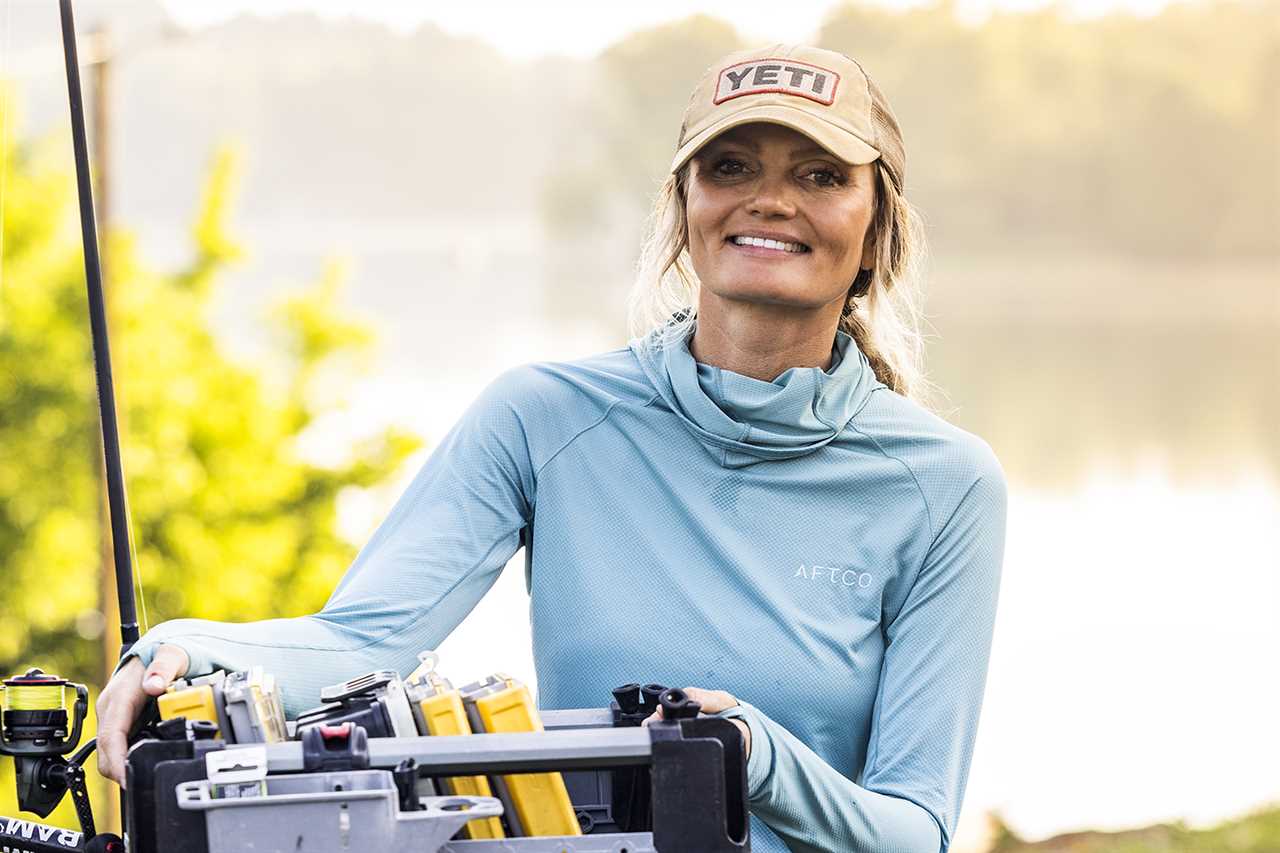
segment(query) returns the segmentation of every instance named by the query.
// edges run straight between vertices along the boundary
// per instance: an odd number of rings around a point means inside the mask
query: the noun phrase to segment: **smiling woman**
[[[833,431],[828,448],[806,458],[837,467],[843,478],[834,490],[817,473],[786,499],[812,511],[793,533],[809,547],[820,541],[838,566],[800,566],[791,579],[829,603],[833,588],[818,579],[855,578],[850,610],[825,612],[810,598],[789,623],[805,626],[761,646],[777,652],[781,683],[738,679],[731,690],[755,703],[716,702],[725,715],[749,722],[749,789],[755,850],[947,850],[958,819],[987,665],[1002,552],[1005,495],[1003,475],[986,445],[936,419],[907,397],[924,397],[916,286],[923,243],[917,216],[903,195],[905,155],[900,129],[884,96],[858,63],[840,54],[814,48],[777,45],[727,57],[708,70],[686,108],[677,155],[658,197],[632,298],[633,331],[648,335],[635,351],[674,379],[694,362],[699,385],[733,421],[727,425],[703,414],[702,424],[745,443],[765,444],[765,424],[793,429],[803,421],[782,419],[780,400],[796,387],[796,367],[814,370],[819,390],[797,393]],[[841,694],[846,701],[824,714],[811,699],[804,714],[785,707],[785,697],[804,702],[796,681]],[[865,395],[843,384],[854,358],[885,392]],[[668,402],[699,420],[700,401],[676,393]],[[842,532],[829,541],[813,529],[833,524]],[[812,669],[794,662],[797,655],[819,658]],[[864,455],[860,460],[833,457],[836,449]],[[786,519],[790,509],[778,503],[777,519]],[[840,651],[825,659],[815,648]]]
[[[177,675],[261,667],[289,675],[282,691],[286,712],[306,709],[321,687],[374,669],[412,670],[418,650],[436,647],[472,609],[522,544],[529,549],[527,577],[539,706],[551,709],[597,707],[617,684],[648,681],[685,686],[707,711],[733,720],[746,734],[752,851],[946,851],[957,822],[983,693],[1003,549],[1005,488],[1002,471],[985,443],[936,417],[909,398],[919,370],[906,294],[916,251],[914,220],[902,194],[905,157],[897,124],[881,95],[854,60],[816,48],[777,45],[727,57],[709,70],[693,94],[637,286],[639,335],[625,347],[579,360],[514,367],[486,389],[431,456],[318,614],[243,625],[177,619],[150,630],[99,699],[100,764],[120,779],[126,732],[139,707]]]

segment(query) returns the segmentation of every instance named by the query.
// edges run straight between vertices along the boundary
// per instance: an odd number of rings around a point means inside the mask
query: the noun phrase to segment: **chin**
[[[769,280],[764,281],[736,282],[732,287],[712,289],[714,293],[723,300],[798,309],[814,309],[820,307],[829,301],[809,291],[804,283]]]

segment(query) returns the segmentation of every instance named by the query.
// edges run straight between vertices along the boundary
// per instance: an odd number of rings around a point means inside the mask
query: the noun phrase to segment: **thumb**
[[[186,652],[178,646],[166,644],[158,648],[143,677],[143,690],[149,694],[155,696],[164,693],[169,684],[186,673],[189,663],[189,659]]]
[[[661,705],[659,705],[653,713],[652,713],[641,722],[641,727],[647,727],[652,722],[657,721],[661,721],[665,719]]]

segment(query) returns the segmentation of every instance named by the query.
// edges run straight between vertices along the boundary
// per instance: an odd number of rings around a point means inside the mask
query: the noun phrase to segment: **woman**
[[[633,308],[646,333],[619,350],[576,362],[529,365],[510,371],[487,388],[425,465],[318,615],[239,625],[176,620],[149,631],[99,699],[101,769],[120,779],[125,730],[144,700],[179,674],[262,665],[282,677],[291,714],[313,703],[320,687],[373,668],[412,668],[417,650],[434,647],[462,620],[535,526],[528,582],[541,707],[598,707],[614,685],[636,680],[693,685],[706,710],[734,719],[747,736],[753,851],[945,851],[958,817],[985,679],[1003,545],[1004,481],[986,444],[938,419],[907,397],[918,381],[908,290],[920,246],[915,219],[903,196],[904,153],[898,126],[882,95],[853,60],[815,47],[777,46],[729,56],[708,70],[689,101],[671,176],[661,191]]]

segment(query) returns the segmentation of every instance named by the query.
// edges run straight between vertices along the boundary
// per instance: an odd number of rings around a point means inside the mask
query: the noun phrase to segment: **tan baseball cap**
[[[804,134],[848,164],[862,164],[881,160],[901,192],[905,169],[905,151],[899,126],[883,94],[857,62],[841,53],[810,46],[777,44],[765,48],[731,53],[710,67],[696,86],[684,115],[677,150],[670,170],[674,173],[708,142],[729,129],[752,122],[766,122],[785,126]]]

